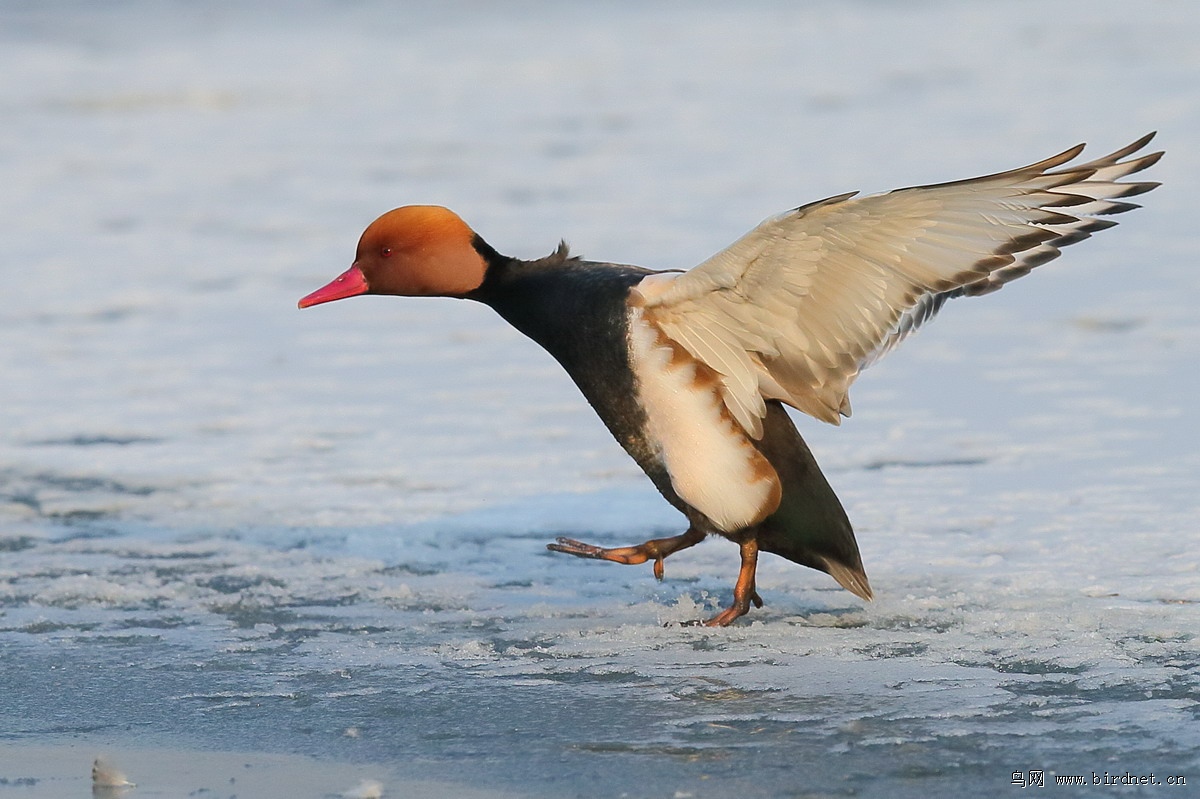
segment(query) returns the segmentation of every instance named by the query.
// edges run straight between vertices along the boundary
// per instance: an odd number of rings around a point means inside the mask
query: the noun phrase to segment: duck
[[[1109,216],[1141,207],[1128,200],[1161,184],[1123,179],[1155,164],[1164,153],[1140,154],[1155,134],[1151,133],[1108,155],[1075,165],[1084,143],[1027,166],[970,179],[911,187],[873,195],[839,194],[770,217],[726,248],[689,270],[666,270],[589,260],[571,254],[564,241],[549,256],[529,261],[500,254],[453,211],[435,205],[408,205],[391,210],[371,222],[360,237],[351,267],[298,302],[300,309],[361,295],[459,298],[485,304],[557,359],[614,437],[687,523],[685,532],[629,546],[601,547],[562,536],[547,546],[552,552],[631,565],[651,562],[656,579],[664,578],[664,559],[716,535],[739,547],[740,565],[728,607],[697,625],[727,626],[764,603],[755,586],[760,552],[770,553],[822,572],[864,601],[873,595],[849,517],[797,428],[788,408],[834,426],[852,414],[847,392],[860,373],[934,318],[948,300],[988,294],[1059,256],[1062,249],[1116,224]]]

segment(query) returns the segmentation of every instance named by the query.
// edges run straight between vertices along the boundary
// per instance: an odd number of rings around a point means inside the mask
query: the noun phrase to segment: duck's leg
[[[677,551],[693,546],[705,538],[705,533],[699,531],[694,527],[690,527],[685,533],[667,538],[649,540],[639,545],[616,548],[601,548],[564,537],[557,538],[555,543],[546,545],[549,550],[570,554],[580,557],[606,560],[629,565],[640,564],[653,559],[654,576],[659,580],[663,580],[663,559]]]
[[[750,537],[740,542],[741,564],[739,575],[734,588],[734,600],[731,606],[712,618],[703,622],[704,626],[727,626],[749,611],[751,603],[756,607],[762,607],[763,603],[756,590],[755,579],[759,547],[757,537]]]

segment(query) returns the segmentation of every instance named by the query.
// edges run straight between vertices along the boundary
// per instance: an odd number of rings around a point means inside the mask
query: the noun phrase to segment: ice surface
[[[0,747],[84,740],[110,745],[262,750],[385,765],[394,773],[531,796],[953,796],[1016,793],[1012,772],[1178,774],[1200,784],[1200,581],[1197,423],[1196,225],[1200,14],[1191,3],[1155,3],[1133,14],[1123,3],[428,4],[367,3],[0,5],[0,426]],[[584,255],[674,269],[697,263],[767,215],[831,194],[959,178],[1027,163],[1085,139],[1105,153],[1156,127],[1169,156],[1149,176],[1165,183],[1119,226],[992,297],[959,301],[854,386],[855,417],[836,429],[798,420],[854,521],[878,601],[865,605],[817,573],[768,557],[759,574],[766,607],[724,631],[664,625],[708,614],[729,600],[737,550],[714,540],[669,559],[661,585],[648,571],[551,555],[542,546],[558,534],[613,545],[680,531],[680,521],[614,443],[555,363],[484,308],[461,302],[364,298],[298,313],[294,301],[346,268],[359,230],[382,210],[413,201],[451,205],[500,250],[532,258],[565,237]]]

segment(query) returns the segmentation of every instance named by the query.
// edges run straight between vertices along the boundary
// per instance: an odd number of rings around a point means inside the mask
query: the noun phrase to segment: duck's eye
[[[380,255],[385,258],[390,257],[392,253],[392,249],[389,247],[383,247],[380,251]]]

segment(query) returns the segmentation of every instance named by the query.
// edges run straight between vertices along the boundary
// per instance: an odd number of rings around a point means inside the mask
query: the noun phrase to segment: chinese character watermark
[[[1012,774],[1011,784],[1025,788],[1032,787],[1045,787],[1044,776],[1044,770],[1030,770],[1026,772],[1014,771]]]

